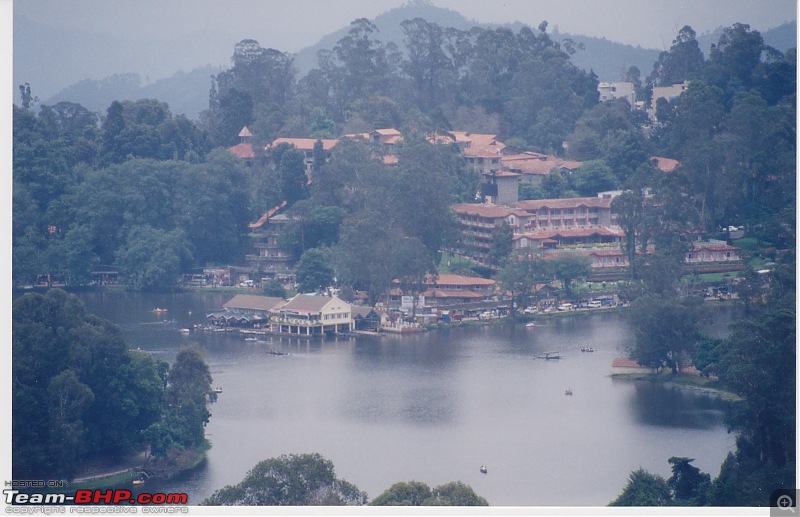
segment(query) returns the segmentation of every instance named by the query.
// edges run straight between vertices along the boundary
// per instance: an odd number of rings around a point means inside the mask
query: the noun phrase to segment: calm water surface
[[[183,480],[159,487],[165,491],[187,491],[193,505],[225,485],[239,482],[258,461],[283,454],[318,452],[334,462],[337,475],[355,484],[373,498],[397,481],[420,480],[432,486],[456,480],[466,482],[493,505],[605,505],[620,493],[630,472],[640,467],[668,477],[670,456],[695,457],[695,465],[714,476],[735,441],[723,425],[723,403],[711,397],[643,382],[619,381],[609,378],[612,358],[622,355],[631,338],[625,314],[602,314],[552,319],[534,330],[514,324],[428,332],[414,337],[355,338],[264,338],[264,342],[246,342],[237,334],[220,333],[180,335],[179,328],[204,321],[206,313],[217,310],[232,296],[223,294],[152,294],[107,292],[80,294],[90,310],[121,325],[131,345],[151,352],[156,358],[171,361],[180,345],[197,342],[206,352],[215,385],[223,388],[206,431],[213,445],[206,465]],[[718,312],[710,332],[721,335],[731,317],[728,312]],[[564,358],[557,362],[535,358],[548,350],[560,350]],[[288,357],[268,354],[270,349],[292,352]],[[165,315],[153,314],[153,307],[169,308]],[[592,345],[596,353],[580,353],[580,347]],[[479,465],[487,465],[489,474],[480,474]],[[575,392],[571,398],[563,394],[567,387]]]

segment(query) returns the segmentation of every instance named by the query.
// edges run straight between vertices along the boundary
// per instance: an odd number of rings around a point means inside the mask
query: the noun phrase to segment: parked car
[[[602,302],[598,300],[590,300],[588,304],[588,308],[599,308],[602,306]]]
[[[557,308],[558,311],[567,311],[574,310],[575,306],[571,303],[566,303],[559,305]]]
[[[523,311],[524,314],[534,314],[538,311],[537,310],[535,307],[529,306],[530,307],[526,307]]]

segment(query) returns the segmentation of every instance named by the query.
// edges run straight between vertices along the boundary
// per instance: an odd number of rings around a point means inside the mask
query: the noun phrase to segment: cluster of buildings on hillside
[[[519,253],[529,252],[550,255],[573,253],[588,257],[594,270],[617,270],[628,266],[628,258],[620,246],[624,236],[612,207],[612,199],[622,191],[600,193],[595,197],[530,200],[519,200],[519,185],[524,182],[538,187],[546,175],[555,172],[567,177],[582,166],[582,162],[534,152],[520,152],[508,147],[493,134],[479,134],[461,131],[431,133],[427,138],[433,145],[454,145],[458,147],[466,163],[479,173],[481,178],[477,196],[481,202],[456,204],[452,206],[459,219],[464,237],[459,249],[452,250],[479,263],[488,264],[496,227],[506,224],[513,232],[513,249]],[[281,144],[291,144],[303,153],[307,176],[311,181],[315,147],[319,141],[327,158],[343,138],[373,144],[377,158],[390,166],[398,164],[396,146],[404,140],[401,132],[390,127],[368,132],[344,135],[341,139],[277,138],[260,153],[253,152],[250,131],[245,127],[240,134],[241,143],[230,148],[230,152],[245,160],[254,160],[258,156],[269,156],[270,150]],[[281,211],[284,205],[271,209],[249,227],[255,239],[252,250],[246,257],[246,266],[232,274],[241,278],[285,278],[291,276],[290,257],[279,248],[279,237],[293,219]],[[720,241],[697,242],[686,257],[687,264],[705,264],[734,263],[740,260],[737,248]],[[601,101],[623,97],[636,107],[635,92],[632,83],[600,83]],[[656,100],[661,97],[672,100],[687,87],[685,83],[667,88],[655,88],[651,107],[654,111]],[[676,160],[654,156],[653,164],[664,173],[670,173],[680,165]]]

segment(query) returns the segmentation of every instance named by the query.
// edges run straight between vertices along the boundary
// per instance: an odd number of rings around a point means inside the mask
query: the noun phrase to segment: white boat
[[[486,466],[482,465],[479,470],[480,470],[480,472],[485,474],[488,473],[488,470]]]
[[[552,351],[548,352],[545,352],[545,354],[540,356],[537,358],[549,360],[556,359],[560,359],[560,352],[556,351]]]
[[[525,324],[527,325],[524,325],[528,328],[532,328],[538,326],[535,322],[532,321]]]
[[[192,331],[188,328],[183,328],[179,331],[183,334],[188,334]]]
[[[220,387],[216,387],[211,390],[216,394],[218,394],[222,393],[222,388]]]

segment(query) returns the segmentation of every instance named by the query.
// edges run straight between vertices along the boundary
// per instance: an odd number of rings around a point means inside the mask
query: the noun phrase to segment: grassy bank
[[[84,489],[99,489],[103,490],[124,487],[130,487],[135,479],[140,479],[143,471],[148,473],[148,480],[166,481],[192,471],[203,464],[206,460],[207,452],[211,446],[207,439],[203,444],[195,448],[182,451],[170,452],[166,458],[155,460],[144,466],[131,467],[125,470],[97,476],[70,484],[69,490]]]
[[[615,374],[611,376],[613,379],[652,382],[657,382],[669,387],[703,393],[719,397],[720,399],[733,402],[742,400],[741,397],[725,389],[718,380],[700,376],[682,373],[674,374],[668,371],[651,374]]]

